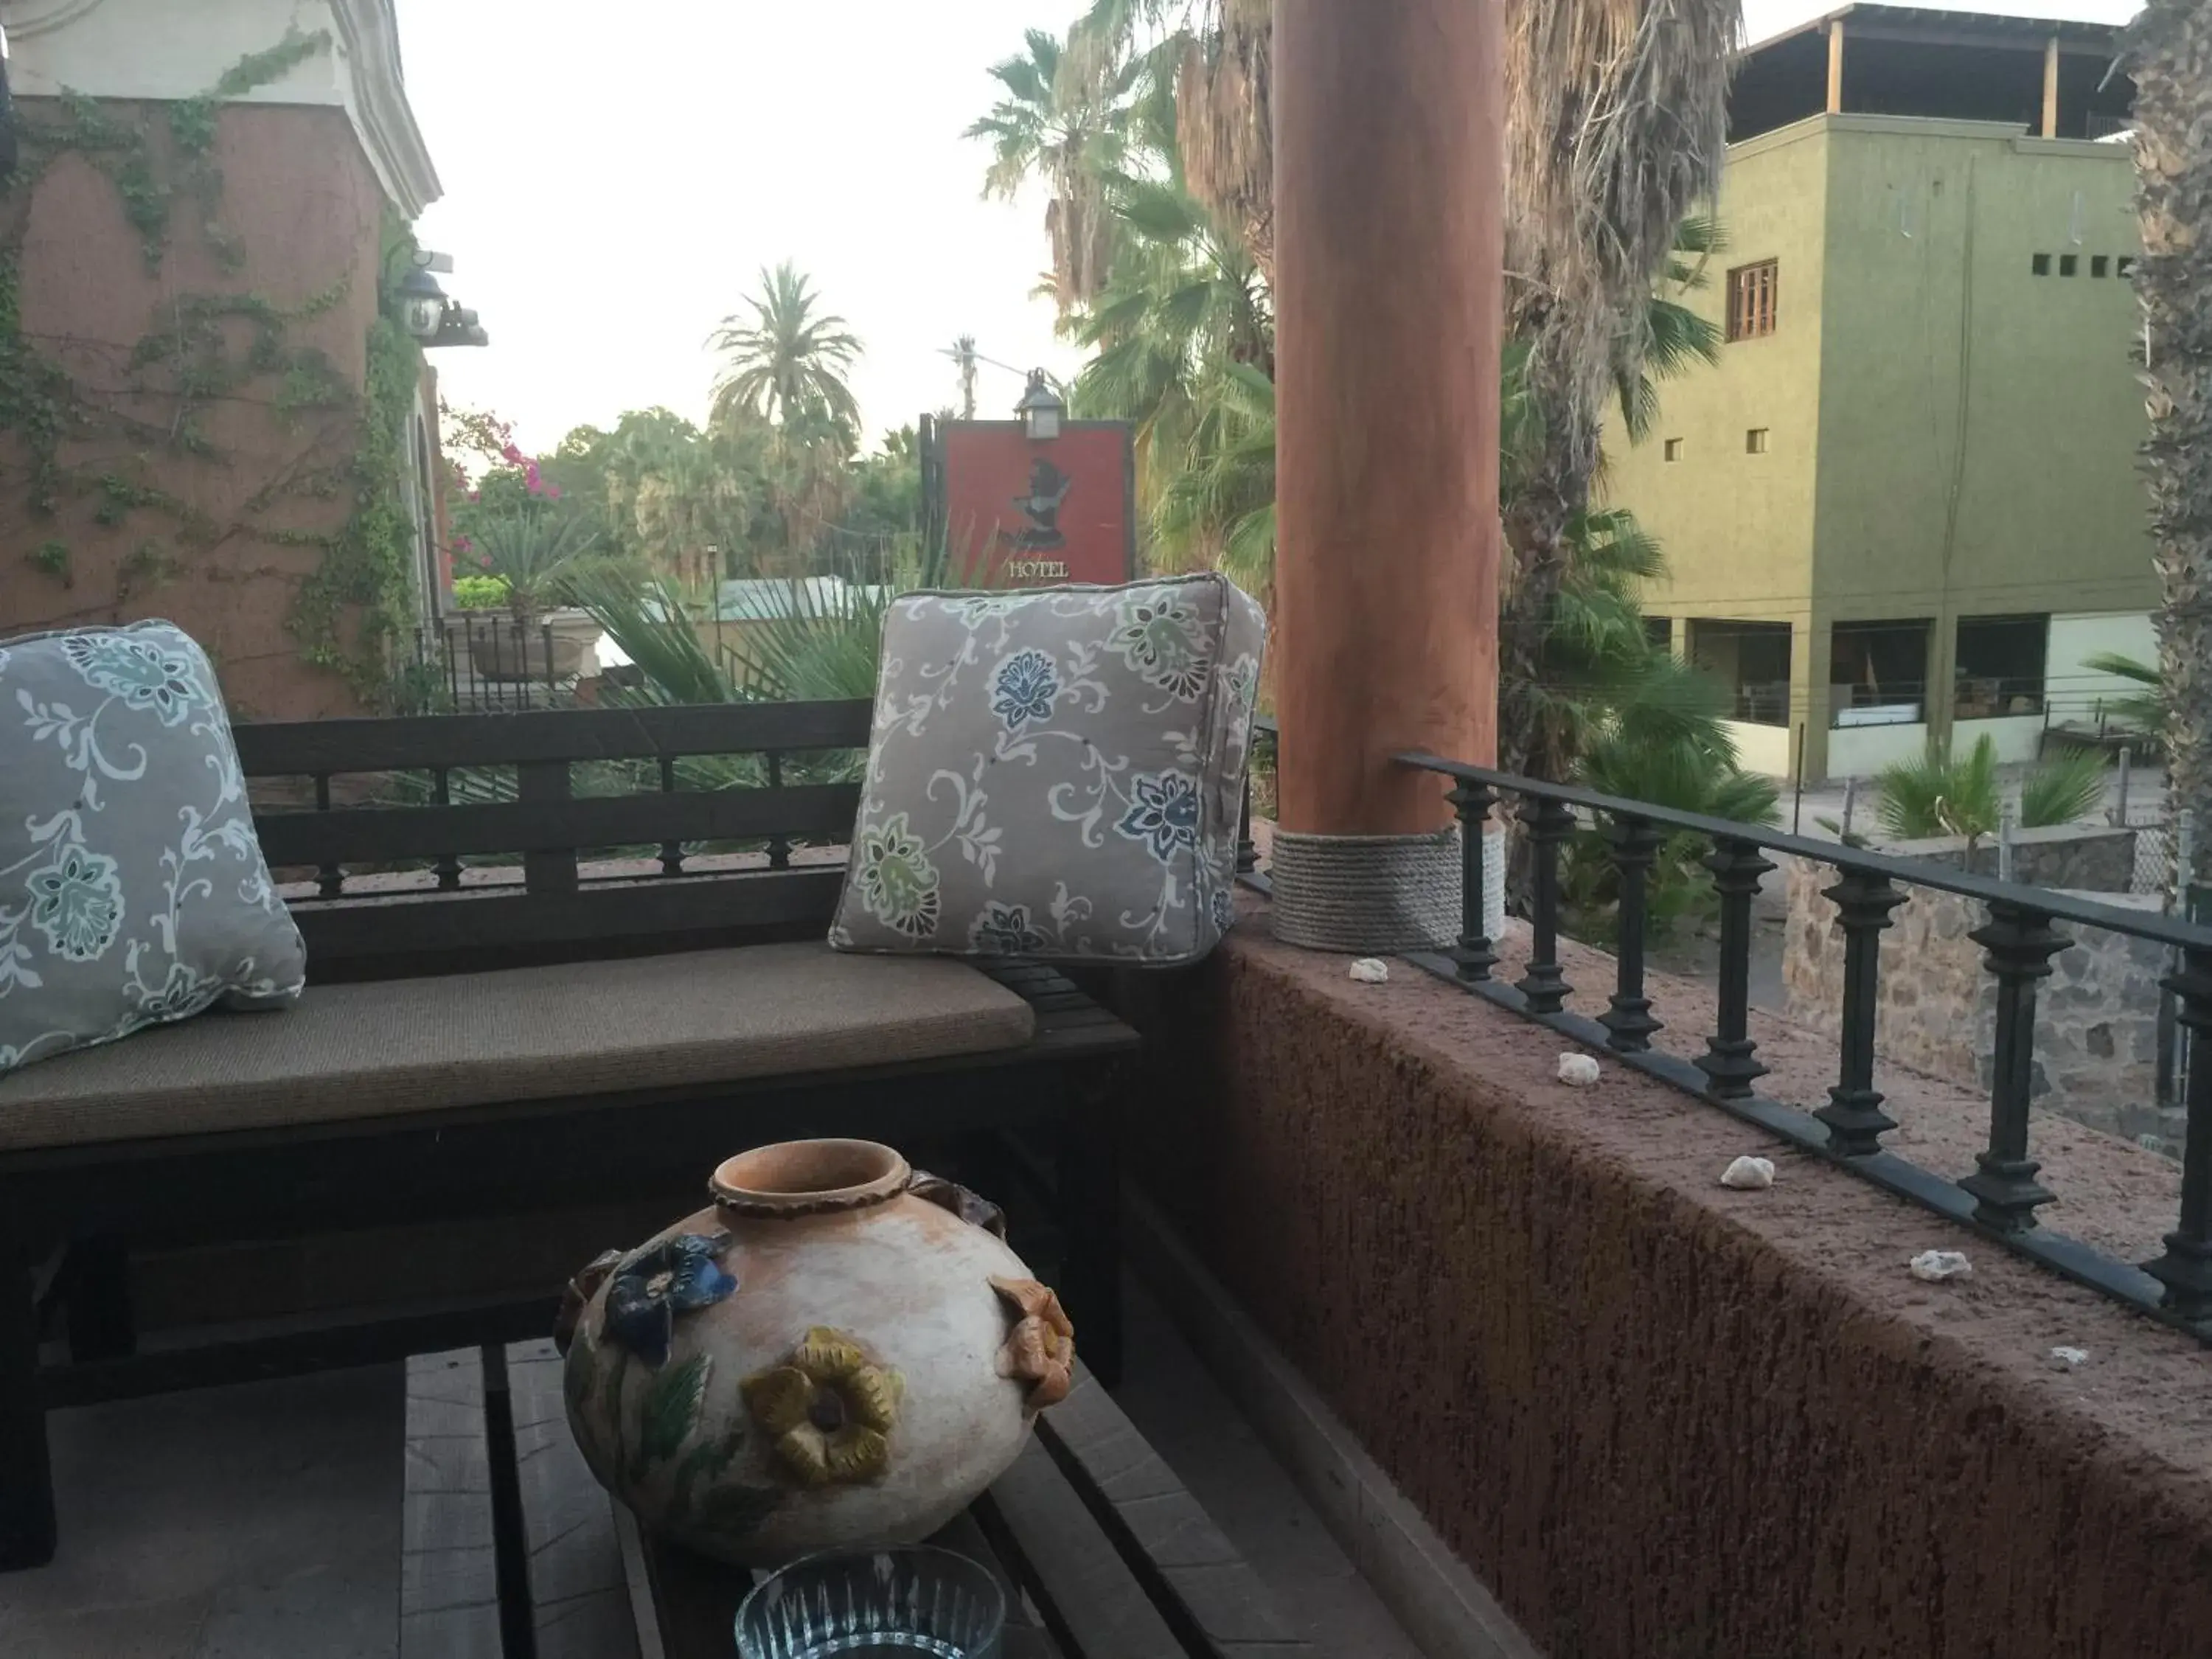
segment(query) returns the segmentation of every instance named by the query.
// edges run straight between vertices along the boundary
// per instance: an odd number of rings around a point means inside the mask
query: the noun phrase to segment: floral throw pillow
[[[272,884],[253,830],[242,775],[211,665],[196,642],[173,624],[154,623],[0,641],[0,1072],[199,1012],[219,1001],[239,1006],[281,1006],[297,998],[304,978],[303,942]]]
[[[1064,587],[1012,593],[922,592],[901,597],[887,613],[870,753],[843,897],[830,941],[839,949],[1176,964],[1200,959],[1229,928],[1243,780],[1266,630],[1261,607],[1218,574],[1109,587]]]

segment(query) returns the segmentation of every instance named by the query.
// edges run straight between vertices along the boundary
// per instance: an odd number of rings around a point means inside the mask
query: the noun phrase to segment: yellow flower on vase
[[[864,1481],[879,1476],[889,1465],[889,1436],[896,1422],[903,1383],[897,1371],[872,1364],[855,1340],[829,1327],[811,1328],[785,1364],[755,1373],[740,1384],[752,1420],[771,1437],[777,1459],[800,1485],[818,1487]]]

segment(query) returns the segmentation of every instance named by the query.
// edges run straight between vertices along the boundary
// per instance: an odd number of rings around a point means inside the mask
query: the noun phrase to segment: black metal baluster
[[[1485,826],[1498,797],[1486,783],[1462,779],[1447,796],[1457,813],[1462,842],[1462,892],[1461,933],[1456,944],[1448,953],[1456,966],[1458,977],[1464,981],[1486,981],[1498,959],[1486,930]]]
[[[1644,994],[1647,876],[1663,837],[1647,820],[1624,816],[1617,819],[1607,832],[1619,879],[1617,987],[1599,1023],[1609,1030],[1608,1047],[1620,1053],[1647,1052],[1650,1036],[1663,1025],[1650,1014],[1650,1000]]]
[[[659,856],[663,875],[675,876],[682,873],[684,856],[681,842],[671,840],[661,843]],[[674,757],[664,753],[659,758],[660,790],[665,793],[674,793],[677,789]]]
[[[1693,1062],[1709,1078],[1708,1092],[1718,1099],[1739,1099],[1753,1094],[1753,1083],[1770,1069],[1753,1058],[1756,1046],[1747,1035],[1750,964],[1753,930],[1752,908],[1763,876],[1777,868],[1752,842],[1719,838],[1704,866],[1712,872],[1721,902],[1717,1031],[1708,1041],[1708,1052]]]
[[[441,620],[440,631],[446,663],[449,692],[453,708],[458,710],[464,707],[461,691],[459,653],[455,651],[454,635],[450,622]],[[464,644],[467,624],[464,622]],[[470,670],[473,677],[473,665]]]
[[[2144,1269],[2166,1286],[2161,1304],[2187,1321],[2200,1324],[2212,1320],[2212,951],[2185,948],[2182,969],[2161,981],[2179,1000],[2179,1019],[2190,1033],[2186,1090],[2186,1121],[2181,1204],[2178,1228],[2165,1236],[2166,1252]]]
[[[543,624],[543,637],[544,659],[547,694],[546,707],[550,708],[556,706],[556,670],[555,653],[555,636],[552,624],[548,621]]]
[[[1997,978],[1990,1127],[1988,1147],[1977,1155],[1978,1171],[1958,1183],[1978,1200],[1975,1218],[2003,1232],[2025,1231],[2037,1224],[2033,1210],[2054,1196],[2033,1179],[2040,1164],[2028,1156],[2029,1110],[2033,1084],[2036,981],[2051,974],[2050,959],[2072,942],[2051,927],[2049,915],[2025,907],[1992,902],[1988,923],[1967,936],[1987,951],[1984,965]]]
[[[462,867],[456,854],[449,852],[441,854],[434,866],[439,889],[447,890],[458,889],[460,884]],[[439,767],[434,772],[434,799],[440,807],[451,806],[449,769]]]
[[[1838,905],[1845,937],[1845,951],[1839,1083],[1830,1090],[1830,1103],[1813,1114],[1828,1126],[1830,1149],[1846,1157],[1863,1155],[1881,1151],[1879,1135],[1897,1126],[1881,1109],[1884,1097],[1872,1086],[1876,1028],[1880,933],[1891,925],[1890,912],[1907,900],[1884,876],[1848,871],[1822,894]]]
[[[317,878],[319,896],[332,899],[342,895],[345,876],[341,865],[332,860],[319,866]],[[316,811],[327,813],[331,808],[330,774],[315,774],[314,778]]]
[[[1565,981],[1558,954],[1560,848],[1574,832],[1575,822],[1571,811],[1562,803],[1547,798],[1534,798],[1524,804],[1521,814],[1531,847],[1534,864],[1531,899],[1532,943],[1528,966],[1517,988],[1526,998],[1528,1012],[1535,1014],[1558,1014],[1572,988]]]
[[[769,866],[772,870],[787,870],[790,866],[791,844],[787,836],[779,831],[769,837],[768,843]],[[771,751],[767,757],[768,784],[770,790],[780,790],[783,785],[780,755]]]

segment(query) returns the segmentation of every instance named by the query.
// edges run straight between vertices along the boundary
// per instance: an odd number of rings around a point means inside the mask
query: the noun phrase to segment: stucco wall
[[[1553,1078],[1559,1039],[1404,966],[1379,988],[1350,983],[1343,958],[1294,952],[1265,936],[1263,921],[1237,933],[1200,972],[1129,985],[1153,1067],[1128,1097],[1132,1167],[1220,1276],[1540,1648],[1564,1659],[2202,1659],[2212,1607],[2212,1402],[2201,1348],[1900,1205],[1838,1170],[1779,1151],[1715,1109],[1608,1064],[1597,1089],[1569,1090]],[[1966,1291],[1915,1285],[1903,1268],[1913,1251],[1938,1245],[1971,1249],[1977,1274]],[[1768,1193],[1732,1194],[1716,1182],[1729,1157],[1754,1150],[1778,1158],[1782,1179]],[[2061,1341],[2088,1349],[2094,1369],[2060,1376],[2045,1357]]]
[[[1738,764],[1745,770],[1778,778],[1790,776],[1791,763],[1792,734],[1790,727],[1740,721],[1724,721],[1724,729],[1735,747]]]
[[[20,436],[0,434],[0,632],[167,617],[198,637],[215,656],[232,707],[243,717],[301,719],[358,711],[341,677],[302,661],[300,641],[287,629],[299,583],[322,559],[320,548],[286,545],[249,532],[246,521],[280,532],[330,532],[352,512],[353,488],[341,471],[358,452],[358,407],[278,410],[279,379],[264,375],[225,398],[202,401],[195,421],[212,453],[185,454],[145,434],[84,433],[64,443],[57,459],[68,477],[50,514],[33,501]],[[287,325],[284,344],[319,350],[352,388],[363,384],[368,329],[375,314],[383,195],[342,108],[252,105],[223,110],[212,161],[223,176],[219,217],[246,252],[241,269],[225,270],[201,237],[189,202],[174,204],[170,248],[159,275],[149,274],[138,233],[125,220],[113,185],[78,154],[53,161],[25,206],[10,202],[7,226],[22,225],[19,310],[26,341],[63,367],[82,395],[104,400],[158,434],[174,428],[178,399],[131,392],[133,384],[161,384],[161,368],[134,375],[129,359],[185,295],[254,293],[287,308],[344,286],[327,312]],[[111,471],[167,490],[208,528],[206,545],[180,543],[176,513],[106,501],[96,481]],[[40,568],[31,555],[50,543],[66,548],[66,572]],[[242,355],[252,338],[247,323],[224,323],[227,350]],[[109,105],[117,119],[139,119],[139,106]],[[164,122],[157,106],[146,123],[159,136]],[[263,507],[258,495],[297,486]]]
[[[2055,722],[2094,723],[2099,715],[2100,701],[2141,693],[2142,687],[2119,677],[2091,671],[2085,665],[2088,658],[2110,652],[2154,665],[2160,658],[2154,620],[2146,611],[2130,612],[2052,616],[2048,642],[2045,680]]]

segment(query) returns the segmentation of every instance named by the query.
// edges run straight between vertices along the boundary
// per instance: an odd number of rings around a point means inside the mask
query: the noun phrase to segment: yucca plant
[[[1920,757],[1892,763],[1878,775],[1880,799],[1876,817],[1885,831],[1896,839],[1917,839],[1946,836],[1963,836],[1972,844],[1996,832],[2003,801],[1993,739],[1984,734],[1964,759],[1954,759],[1948,745],[1931,738]]]
[[[2081,750],[2039,765],[2022,778],[2020,799],[2020,821],[2022,827],[2032,828],[2066,824],[2090,816],[2103,805],[2106,768],[2103,755],[2095,750]]]
[[[485,520],[477,526],[471,538],[483,574],[506,583],[506,603],[519,622],[528,623],[550,608],[569,601],[576,583],[599,572],[605,565],[598,529],[584,516],[537,504]]]
[[[2003,813],[2004,796],[1993,738],[1984,733],[1963,759],[1954,758],[1948,746],[1931,739],[1920,758],[1893,763],[1878,775],[1881,798],[1876,817],[1885,831],[1898,840],[1951,836],[1964,837],[1971,846],[1996,833]],[[2019,822],[2022,828],[2048,827],[2073,822],[2094,812],[2104,799],[2104,761],[2095,751],[2082,751],[2033,767],[2021,776]]]

